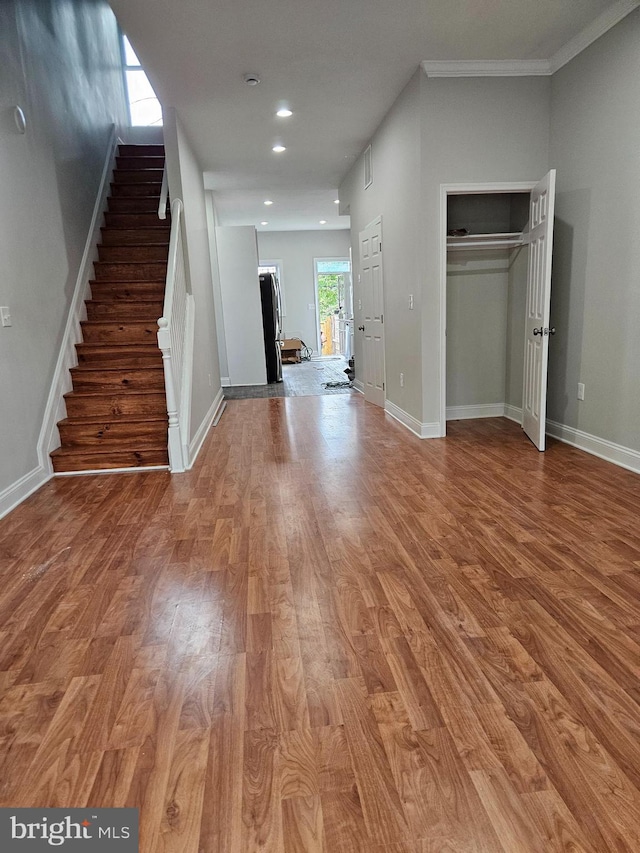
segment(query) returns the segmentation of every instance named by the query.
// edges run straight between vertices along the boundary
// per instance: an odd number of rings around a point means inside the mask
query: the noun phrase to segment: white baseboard
[[[54,473],[49,453],[61,445],[56,424],[67,416],[63,395],[73,389],[69,370],[77,364],[75,344],[82,341],[80,321],[86,317],[84,301],[89,296],[89,282],[93,275],[93,262],[98,258],[97,245],[99,241],[102,218],[110,188],[110,181],[117,151],[116,126],[113,124],[108,142],[103,169],[85,245],[77,277],[74,291],[46,405],[41,428],[37,443],[38,462],[41,468],[50,474]]]
[[[590,434],[580,430],[548,419],[545,426],[547,434],[561,441],[609,462],[636,473],[640,473],[640,452]]]
[[[386,400],[384,410],[388,414],[421,439],[441,437],[440,432],[440,424],[436,422],[432,423],[422,423],[412,416],[388,400]]]
[[[504,409],[504,417],[505,417],[521,425],[522,425],[522,408],[516,407],[509,404],[505,404]]]
[[[498,403],[496,404],[482,404],[462,406],[454,406],[446,408],[446,420],[455,420],[485,418],[500,417],[505,415],[505,403]]]
[[[22,502],[43,485],[52,477],[51,473],[40,466],[39,466],[0,492],[0,519],[7,515]]]
[[[226,405],[222,388],[220,388],[201,424],[189,445],[189,450],[188,469],[191,469],[196,460],[208,432],[212,425],[217,425],[218,422]]]
[[[221,387],[231,387],[230,377],[221,377]]]
[[[357,391],[362,394],[364,394],[364,385],[362,381],[358,379],[354,379],[353,384],[353,388]]]

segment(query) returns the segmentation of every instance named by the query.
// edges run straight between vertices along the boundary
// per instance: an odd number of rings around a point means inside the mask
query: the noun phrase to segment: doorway
[[[506,416],[518,421],[536,447],[543,451],[545,446],[546,393],[549,336],[555,332],[549,325],[555,174],[554,169],[538,183],[504,183],[484,185],[441,185],[441,364],[440,435],[445,436],[447,419]]]
[[[349,319],[351,315],[351,263],[349,258],[314,258],[314,276],[317,328],[316,352],[321,356],[349,359],[350,335]]]

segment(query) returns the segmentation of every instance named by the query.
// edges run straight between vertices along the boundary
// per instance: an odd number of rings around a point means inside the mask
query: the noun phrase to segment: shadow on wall
[[[548,399],[547,416],[552,420],[577,428],[579,424],[579,415],[577,395],[577,383],[582,380],[580,376],[583,346],[586,272],[591,201],[591,190],[586,189],[557,195],[555,219],[550,322],[557,332],[550,342],[548,382]],[[564,209],[570,213],[573,224],[569,225],[562,217]]]

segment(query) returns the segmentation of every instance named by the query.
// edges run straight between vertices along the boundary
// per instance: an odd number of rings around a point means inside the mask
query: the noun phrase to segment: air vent
[[[364,153],[364,189],[368,188],[373,182],[372,165],[372,157],[371,144],[366,149]]]

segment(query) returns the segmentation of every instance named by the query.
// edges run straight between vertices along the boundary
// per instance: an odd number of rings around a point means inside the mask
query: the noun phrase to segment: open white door
[[[363,379],[365,400],[383,408],[385,403],[384,362],[383,272],[382,255],[381,219],[378,218],[360,234],[360,269],[362,300],[363,322],[359,328],[363,335]]]
[[[523,416],[522,427],[536,447],[543,452],[545,448],[545,436],[549,334],[554,332],[549,327],[555,191],[556,171],[552,170],[532,189],[530,205],[530,239],[527,290],[523,391]]]

